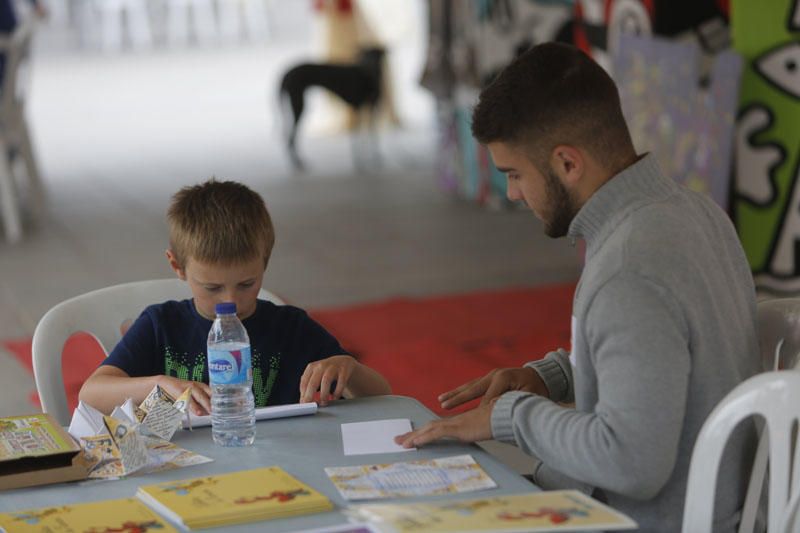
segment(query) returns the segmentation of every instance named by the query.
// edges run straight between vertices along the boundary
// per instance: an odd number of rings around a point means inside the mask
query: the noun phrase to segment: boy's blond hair
[[[274,230],[270,216],[262,197],[241,183],[230,181],[217,181],[212,178],[204,183],[183,188],[174,195],[167,214],[170,248],[181,268],[185,268],[189,258],[208,264],[228,265],[249,261],[262,254],[266,268],[274,243]]]

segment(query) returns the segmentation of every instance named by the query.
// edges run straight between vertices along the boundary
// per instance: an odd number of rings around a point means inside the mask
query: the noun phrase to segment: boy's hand
[[[493,370],[481,378],[475,379],[452,390],[441,394],[438,398],[443,408],[450,409],[456,407],[477,397],[483,396],[480,405],[485,405],[506,392],[511,391],[522,391],[534,393],[542,396],[549,397],[549,392],[538,373],[531,368],[524,367],[520,368],[506,368]]]
[[[210,402],[211,391],[209,385],[201,382],[184,380],[166,375],[160,375],[158,381],[158,385],[174,398],[180,396],[187,388],[191,388],[191,396],[189,408],[193,414],[198,416],[210,414],[211,411]]]
[[[316,392],[320,390],[320,405],[325,406],[328,402],[341,398],[349,380],[359,363],[350,355],[337,355],[311,363],[307,366],[300,380],[300,402],[312,402]],[[336,380],[336,388],[332,395],[330,392],[331,384]]]

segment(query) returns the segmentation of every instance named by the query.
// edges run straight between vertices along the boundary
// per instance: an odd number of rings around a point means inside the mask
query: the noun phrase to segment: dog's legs
[[[357,174],[363,174],[366,170],[362,160],[360,147],[361,141],[361,137],[360,139],[362,129],[360,125],[362,118],[361,110],[356,109],[356,122],[353,129],[348,132],[350,139],[352,159],[354,164],[354,168]]]
[[[377,124],[379,111],[376,102],[367,107],[367,129],[369,137],[370,149],[370,164],[374,167],[378,168],[382,165],[382,161],[380,147]]]
[[[370,154],[372,142],[369,138],[372,132],[369,126],[371,121],[370,110],[368,106],[361,106],[356,109],[356,123],[354,126],[354,130],[350,132],[353,162],[356,170],[360,175],[372,169],[374,161]]]
[[[304,109],[304,101],[302,88],[298,90],[294,87],[284,87],[282,91],[282,97],[285,101],[285,95],[288,96],[289,103],[291,110],[291,115],[286,132],[287,149],[289,153],[292,163],[296,170],[303,170],[304,166],[298,152],[296,144],[298,129],[298,125]]]

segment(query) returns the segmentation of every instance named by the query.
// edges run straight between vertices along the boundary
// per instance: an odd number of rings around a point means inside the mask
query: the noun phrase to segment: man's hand
[[[534,393],[542,396],[549,397],[549,392],[538,373],[530,368],[522,368],[512,368],[496,369],[481,377],[442,394],[438,398],[443,409],[451,409],[478,397],[483,396],[480,405],[484,406],[507,391],[522,391]]]
[[[211,410],[210,402],[211,392],[209,385],[201,382],[190,381],[164,375],[158,377],[157,384],[172,397],[176,398],[182,394],[187,388],[191,388],[191,395],[189,408],[193,414],[200,416],[210,414]]]
[[[342,397],[348,382],[358,364],[352,356],[346,355],[337,355],[311,363],[307,366],[300,380],[300,402],[312,402],[316,392],[320,390],[320,405],[325,406],[330,401],[336,400]],[[336,387],[333,393],[329,392],[334,381],[336,382]]]
[[[395,442],[406,448],[421,446],[430,442],[449,437],[465,442],[471,442],[492,439],[491,416],[494,401],[474,409],[460,414],[454,417],[432,421],[421,428],[399,436],[395,437]]]

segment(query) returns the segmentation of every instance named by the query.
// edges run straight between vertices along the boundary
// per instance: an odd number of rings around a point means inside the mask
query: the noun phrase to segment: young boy
[[[390,386],[381,375],[347,355],[336,339],[302,310],[288,305],[279,306],[257,298],[274,242],[274,232],[271,220],[262,198],[244,185],[234,182],[219,182],[212,179],[202,184],[181,189],[173,198],[168,213],[170,240],[166,256],[177,276],[189,284],[193,298],[181,301],[169,301],[146,308],[104,362],[85,382],[80,392],[80,399],[104,412],[108,412],[129,397],[139,404],[156,384],[175,398],[189,386],[192,390],[192,409],[197,415],[210,412],[210,392],[206,355],[207,336],[215,315],[215,303],[233,302],[250,338],[253,370],[253,390],[256,406],[285,404],[312,400],[318,390],[322,404],[343,397],[390,394]]]

